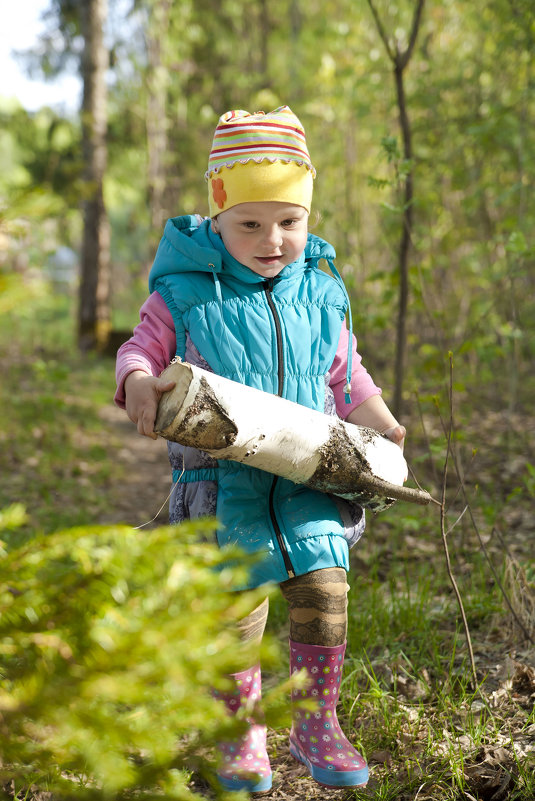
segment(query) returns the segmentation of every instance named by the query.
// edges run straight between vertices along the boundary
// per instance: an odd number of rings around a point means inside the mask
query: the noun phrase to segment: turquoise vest
[[[184,357],[187,332],[198,351],[215,373],[323,412],[325,403],[325,377],[334,359],[349,300],[337,273],[334,278],[318,269],[319,258],[334,259],[334,250],[328,243],[310,234],[302,257],[284,269],[276,278],[267,280],[240,264],[226,250],[220,237],[210,230],[209,221],[193,217],[180,217],[168,221],[149,277],[149,289],[160,292],[170,311],[176,328],[177,356]],[[220,544],[237,542],[245,551],[260,553],[263,557],[253,570],[251,586],[268,581],[283,581],[290,577],[328,566],[348,567],[348,550],[337,502],[330,497],[259,470],[230,461],[219,461],[217,471],[218,490],[217,517],[222,526],[217,535]]]

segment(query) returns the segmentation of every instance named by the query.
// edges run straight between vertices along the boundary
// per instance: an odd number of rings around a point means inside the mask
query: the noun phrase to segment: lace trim
[[[243,159],[233,159],[233,161],[219,165],[206,171],[204,176],[205,180],[209,180],[212,175],[217,175],[222,168],[232,169],[233,166],[238,163],[243,164],[253,161],[258,164],[262,163],[264,161],[268,161],[272,163],[279,161],[287,164],[294,163],[299,166],[303,166],[311,172],[314,178],[316,177],[316,170],[311,164],[302,159],[284,158],[277,156],[272,157],[264,156],[257,158],[250,156]]]

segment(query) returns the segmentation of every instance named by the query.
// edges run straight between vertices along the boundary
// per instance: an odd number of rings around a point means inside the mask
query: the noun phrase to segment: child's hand
[[[157,436],[154,432],[154,425],[159,401],[163,393],[175,387],[175,382],[161,379],[138,370],[131,373],[127,376],[124,386],[126,398],[125,403],[127,415],[137,426],[138,433],[157,440]]]
[[[351,412],[346,419],[346,422],[358,425],[366,426],[374,429],[385,436],[399,446],[403,450],[406,433],[405,427],[397,422],[396,418],[392,414],[380,395],[375,395],[365,401]]]
[[[406,430],[404,426],[398,424],[387,429],[381,432],[385,436],[392,441],[401,448],[402,452],[404,447],[404,442],[406,435]]]

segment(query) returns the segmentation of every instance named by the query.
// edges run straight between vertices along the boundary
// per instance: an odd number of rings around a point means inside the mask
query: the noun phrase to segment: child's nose
[[[277,224],[272,226],[269,226],[266,230],[266,234],[265,238],[266,242],[276,247],[280,246],[282,243],[282,236],[280,228]]]

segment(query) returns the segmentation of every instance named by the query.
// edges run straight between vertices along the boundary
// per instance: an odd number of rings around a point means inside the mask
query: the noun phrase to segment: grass
[[[512,438],[522,455],[522,425],[518,420],[513,431],[493,431],[493,449],[499,453],[506,434],[510,470],[502,470],[504,485],[499,483],[500,472],[485,452],[478,456],[477,482],[468,476],[466,485],[489,552],[486,558],[466,514],[448,536],[453,565],[468,619],[480,686],[472,688],[465,634],[445,567],[436,506],[423,509],[399,505],[369,521],[367,534],[352,554],[349,603],[348,653],[339,714],[349,735],[370,761],[372,779],[367,791],[347,791],[343,799],[387,801],[439,801],[465,799],[527,801],[535,796],[534,747],[535,738],[533,648],[515,624],[489,568],[489,557],[522,619],[533,635],[535,565],[529,542],[534,486],[534,469],[527,458],[517,464]],[[14,532],[1,535],[8,543],[99,519],[110,500],[110,487],[121,479],[112,454],[117,443],[103,440],[100,407],[109,404],[114,390],[113,361],[79,355],[75,347],[71,299],[52,295],[44,285],[13,282],[4,282],[0,306],[0,399],[3,411],[0,433],[0,510],[18,503],[26,507],[26,522]],[[432,476],[428,460],[435,459],[436,475],[440,477],[444,447],[437,424],[430,455],[415,422],[411,443],[410,463],[427,478]],[[287,620],[285,602],[276,595],[271,604],[269,631],[284,639]],[[449,518],[454,523],[461,510],[455,476],[449,477],[452,506]],[[465,464],[471,463],[470,432],[465,430],[460,448]],[[342,798],[306,783],[308,798]],[[7,795],[33,799],[32,793],[18,787]],[[272,741],[280,758],[282,738],[277,732]],[[280,790],[272,798],[290,798]],[[499,530],[508,532],[501,540],[495,533]],[[297,785],[294,797],[305,797]]]
[[[377,799],[425,799],[491,798],[502,769],[507,769],[510,781],[502,798],[532,798],[534,741],[529,696],[515,697],[510,678],[503,677],[497,687],[493,671],[518,644],[503,636],[507,625],[502,595],[490,576],[487,560],[469,548],[466,538],[455,563],[476,656],[480,687],[472,688],[464,633],[438,545],[437,521],[424,513],[417,541],[408,540],[413,549],[409,559],[405,551],[408,541],[403,519],[389,521],[387,539],[378,532],[379,520],[372,521],[372,531],[363,542],[351,576],[348,641],[350,651],[342,693],[341,713],[372,764],[372,798]],[[521,754],[512,732],[520,736],[522,731],[531,730],[531,752]],[[535,672],[532,673],[528,694],[535,690]]]
[[[28,523],[19,530],[18,535],[30,536],[37,531],[47,532],[96,520],[107,502],[105,489],[115,471],[108,444],[101,440],[102,421],[99,417],[99,407],[110,402],[114,390],[113,361],[89,356],[81,357],[74,345],[72,303],[66,296],[53,297],[42,284],[29,291],[33,299],[29,305],[19,307],[16,286],[4,288],[3,305],[7,306],[11,292],[13,305],[0,318],[0,366],[3,376],[0,388],[0,401],[3,411],[3,423],[0,429],[0,471],[3,478],[0,484],[0,508],[21,502],[27,510]]]

